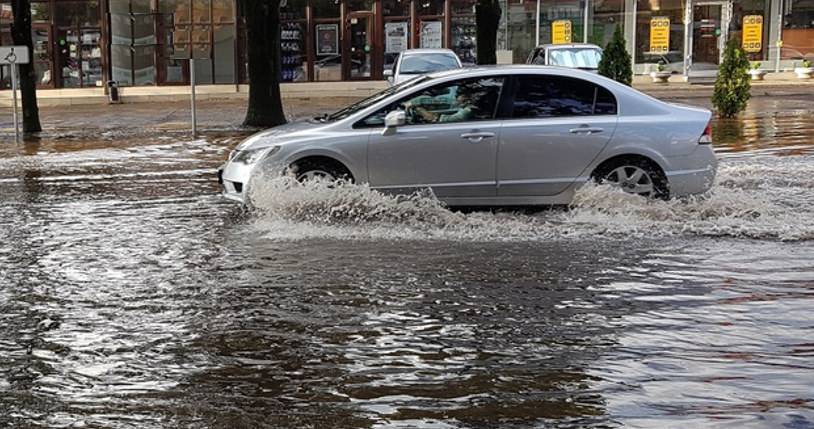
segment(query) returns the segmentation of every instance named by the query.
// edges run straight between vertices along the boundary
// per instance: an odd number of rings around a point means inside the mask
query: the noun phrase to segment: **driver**
[[[474,115],[473,111],[474,107],[474,97],[477,91],[476,88],[468,86],[458,86],[456,94],[456,102],[458,110],[450,114],[439,114],[432,112],[421,106],[414,105],[410,102],[405,103],[405,107],[408,111],[412,111],[428,122],[456,122],[465,121],[471,119]]]

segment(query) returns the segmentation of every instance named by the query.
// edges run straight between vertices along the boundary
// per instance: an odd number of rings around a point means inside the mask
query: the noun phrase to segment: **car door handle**
[[[485,138],[491,138],[495,136],[495,134],[491,132],[469,132],[461,134],[461,138],[468,139],[470,142],[477,143],[481,141]]]
[[[602,128],[598,128],[586,126],[580,126],[580,127],[569,129],[570,133],[581,134],[590,134],[602,132],[605,130]]]

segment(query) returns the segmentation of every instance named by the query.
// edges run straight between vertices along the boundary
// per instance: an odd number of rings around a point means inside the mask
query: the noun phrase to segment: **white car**
[[[437,198],[449,206],[567,205],[578,188],[589,181],[608,182],[627,192],[653,198],[678,197],[703,193],[712,186],[717,166],[710,130],[711,113],[707,109],[668,104],[598,74],[560,67],[525,66],[479,67],[428,74],[397,85],[334,113],[313,120],[283,125],[251,136],[237,146],[218,174],[226,197],[250,205],[255,185],[287,174],[302,181],[317,177],[363,183],[383,192],[404,194],[430,189]]]
[[[552,65],[580,69],[594,72],[598,71],[599,62],[601,61],[603,50],[598,46],[593,44],[583,43],[577,43],[573,44],[547,44],[541,45],[534,49],[529,55],[526,61],[527,64],[544,65]]]
[[[386,79],[391,86],[405,81],[426,73],[454,69],[462,68],[462,64],[458,56],[451,49],[410,49],[402,51],[394,63],[392,70],[385,70],[384,75]]]

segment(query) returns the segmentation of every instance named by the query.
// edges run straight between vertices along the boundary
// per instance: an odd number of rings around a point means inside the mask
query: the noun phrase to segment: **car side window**
[[[512,107],[512,118],[537,118],[600,115],[613,115],[617,113],[617,104],[614,96],[605,88],[590,82],[575,78],[559,76],[524,76],[519,78]]]
[[[503,84],[503,77],[496,78],[470,78],[434,86],[391,103],[356,124],[355,128],[384,126],[384,117],[392,111],[399,110],[406,111],[406,125],[418,124],[489,120],[494,118],[495,113]]]

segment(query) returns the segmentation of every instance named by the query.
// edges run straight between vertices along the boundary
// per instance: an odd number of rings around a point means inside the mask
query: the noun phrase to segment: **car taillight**
[[[699,144],[712,144],[712,136],[711,127],[710,123],[708,123],[703,133],[700,137],[698,141]]]

